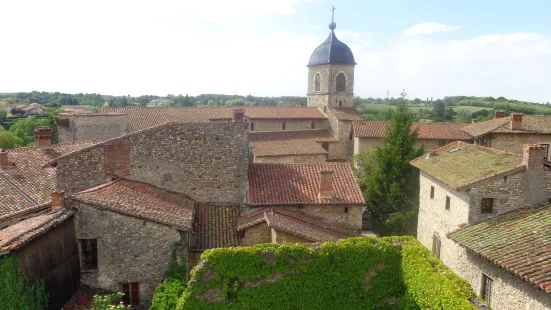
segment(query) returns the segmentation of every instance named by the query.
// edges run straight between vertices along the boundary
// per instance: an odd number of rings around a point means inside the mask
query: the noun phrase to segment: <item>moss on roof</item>
[[[458,190],[490,177],[523,168],[522,159],[521,155],[514,154],[456,141],[437,150],[435,155],[430,158],[426,156],[420,157],[412,161],[411,164],[419,169],[451,187]]]

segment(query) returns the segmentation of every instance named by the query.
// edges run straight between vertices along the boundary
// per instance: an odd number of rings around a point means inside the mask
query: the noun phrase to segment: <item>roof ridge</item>
[[[70,195],[72,197],[75,195],[87,193],[100,191],[105,188],[114,184],[120,181],[120,179],[116,179],[109,182],[103,183],[99,185],[86,189]]]
[[[51,148],[44,148],[40,149],[33,145],[32,146],[16,147],[18,148],[8,149],[4,149],[5,151],[9,153],[9,152],[24,151],[28,150],[45,151],[53,149]],[[88,143],[92,142],[93,143],[100,142],[97,140],[85,140],[83,141],[79,141],[65,142],[53,144],[51,145],[52,147],[59,146],[74,145]]]

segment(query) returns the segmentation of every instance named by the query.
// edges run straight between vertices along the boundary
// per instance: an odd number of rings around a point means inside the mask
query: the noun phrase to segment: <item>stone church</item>
[[[352,122],[361,118],[352,107],[354,58],[350,49],[336,38],[332,22],[328,39],[314,51],[309,63],[308,106],[295,108],[272,107],[240,108],[185,107],[181,108],[106,108],[101,113],[60,115],[58,122],[61,144],[52,144],[52,129],[45,127],[35,129],[35,146],[0,152],[0,256],[11,254],[16,256],[22,269],[31,280],[44,279],[50,298],[50,309],[60,309],[82,284],[125,293],[123,302],[144,309],[150,304],[155,287],[162,282],[174,253],[185,258],[189,269],[194,266],[203,250],[261,243],[310,242],[332,241],[360,234],[365,200],[349,163]]]

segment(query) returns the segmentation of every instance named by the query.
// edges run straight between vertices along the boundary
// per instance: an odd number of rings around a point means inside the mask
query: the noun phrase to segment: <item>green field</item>
[[[384,112],[388,111],[389,108],[395,109],[397,107],[386,104],[368,103],[364,103],[360,105],[360,106],[365,113],[375,113]]]
[[[472,113],[485,109],[488,110],[492,110],[492,108],[483,107],[471,106],[457,106],[453,107],[453,109],[454,111],[459,113],[463,112],[467,112]]]
[[[386,112],[389,108],[396,109],[396,106],[392,106],[388,104],[368,103],[362,103],[360,106],[365,113],[371,113],[373,114],[381,112]],[[464,112],[473,113],[485,109],[492,110],[492,108],[485,107],[469,106],[454,106],[453,109],[454,111],[459,113]],[[414,113],[419,113],[420,109],[421,110],[429,111],[434,109],[430,106],[409,106],[408,108]]]

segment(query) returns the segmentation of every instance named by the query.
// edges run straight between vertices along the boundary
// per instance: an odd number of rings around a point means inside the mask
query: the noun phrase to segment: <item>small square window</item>
[[[450,197],[448,196],[446,196],[446,203],[445,208],[446,210],[450,210],[450,203],[451,205]]]
[[[481,214],[493,214],[494,200],[493,198],[483,198],[481,204]]]
[[[344,213],[348,213],[349,212],[349,208],[347,207],[344,208]]]
[[[431,186],[430,193],[430,198],[433,199],[434,197],[434,190],[435,192],[434,186]]]
[[[503,179],[503,183],[507,183],[508,179],[506,175]]]

